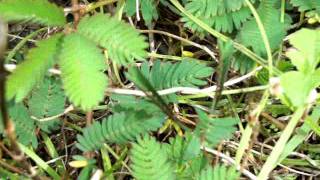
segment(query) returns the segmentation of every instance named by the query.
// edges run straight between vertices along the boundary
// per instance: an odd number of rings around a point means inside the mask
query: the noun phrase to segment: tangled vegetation
[[[0,0],[0,101],[1,107],[0,176],[4,179],[103,179],[171,180],[194,179],[200,180],[273,179],[320,179],[320,110],[318,90],[320,83],[320,29],[320,1],[310,0],[93,0],[52,1],[47,0]]]

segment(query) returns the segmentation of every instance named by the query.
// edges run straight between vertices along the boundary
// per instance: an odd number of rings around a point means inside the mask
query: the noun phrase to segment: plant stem
[[[212,51],[207,47],[203,45],[201,45],[192,41],[189,40],[173,34],[166,32],[158,30],[140,30],[141,33],[155,33],[160,34],[176,39],[185,43],[196,47],[203,50],[209,54],[213,59],[217,61],[217,58],[215,57],[215,53]]]
[[[148,53],[148,56],[152,58],[155,58],[164,59],[178,61],[182,61],[186,59],[185,57],[175,56],[162,54],[158,54],[154,52],[150,53]],[[198,60],[196,61],[200,63],[209,64],[213,62],[211,61],[207,61],[198,59],[194,59],[194,60]]]
[[[298,108],[293,115],[292,118],[282,133],[273,150],[265,163],[262,168],[259,175],[258,176],[258,180],[264,180],[268,179],[269,174],[274,168],[277,165],[278,161],[279,158],[284,148],[294,129],[301,118],[304,115],[305,109],[304,105],[303,107]]]
[[[132,172],[132,171],[130,167],[122,160],[121,159],[116,153],[117,152],[112,151],[114,150],[109,146],[110,145],[104,144],[104,148],[106,148],[106,149],[115,159],[120,160],[122,165],[127,168],[127,169],[131,174]]]
[[[1,159],[0,160],[0,166],[1,166],[15,173],[22,174],[24,175],[26,173],[24,171],[16,167],[9,164],[5,161]]]
[[[283,23],[284,23],[285,19],[285,10],[286,0],[281,0],[281,13],[280,22]]]
[[[179,10],[185,15],[193,21],[202,28],[208,32],[215,37],[225,42],[229,41],[232,42],[234,47],[241,52],[253,60],[257,63],[264,67],[269,68],[268,64],[266,64],[267,61],[250,50],[241,44],[236,42],[232,40],[228,37],[213,29],[208,25],[194,16],[190,13],[186,11],[180,3],[176,0],[170,0],[171,3]],[[273,71],[275,75],[280,75],[282,72],[278,69],[275,67],[273,67]]]
[[[90,126],[93,122],[93,111],[88,111],[86,114],[86,126]]]
[[[7,57],[5,59],[5,63],[8,63],[16,54],[28,41],[28,40],[32,38],[41,32],[47,30],[47,27],[43,27],[45,28],[42,28],[38,30],[33,32],[27,36],[22,39],[9,53]]]
[[[269,96],[269,91],[267,90],[265,90],[264,94],[261,101],[257,107],[250,115],[250,119],[249,122],[246,127],[243,134],[242,135],[239,145],[239,148],[237,149],[236,156],[235,160],[237,165],[240,165],[241,160],[246,150],[249,146],[250,139],[253,132],[253,128],[256,124],[261,113],[267,103]]]
[[[48,150],[48,154],[49,154],[51,158],[56,159],[54,158],[59,158],[59,155],[56,149],[55,148],[55,147],[50,138],[46,133],[42,132],[40,133],[43,139],[45,146],[46,144],[46,149]],[[66,169],[62,159],[60,159],[55,162],[55,163],[57,167],[59,173],[62,174],[66,173]]]
[[[112,180],[114,180],[115,179],[113,175],[112,174],[113,170],[112,167],[113,169],[112,165],[108,152],[105,146],[103,146],[100,151],[101,153],[102,158],[103,166],[105,172],[107,171],[111,171],[107,177],[107,179]]]
[[[270,80],[273,75],[273,62],[272,53],[268,37],[267,36],[264,26],[259,15],[249,0],[246,0],[246,3],[250,9],[252,13],[255,18],[257,24],[265,47],[268,59],[268,66],[269,74],[269,78]]]
[[[89,4],[85,9],[85,11],[86,13],[91,11],[99,7],[105,6],[105,5],[113,3],[119,1],[117,0],[104,0],[94,3]]]
[[[79,11],[73,11],[74,23],[74,28],[76,29],[77,26],[80,20],[80,15]],[[78,9],[79,5],[79,4],[78,0],[71,0],[72,8],[72,9],[76,10],[74,9]]]
[[[238,94],[242,93],[246,93],[250,92],[266,90],[269,86],[264,85],[262,86],[257,86],[245,88],[238,89],[226,90],[222,91],[222,95]],[[179,96],[179,99],[190,99],[201,98],[211,96],[211,97],[215,95],[215,92],[211,92],[213,93],[201,93],[193,95],[191,95]]]
[[[10,142],[10,149],[12,156],[13,160],[19,161],[23,168],[29,172],[33,177],[34,175],[34,179],[39,179],[39,177],[35,175],[34,171],[32,170],[31,166],[26,160],[24,155],[21,151],[17,143],[16,138],[15,128],[13,123],[10,119],[8,113],[6,103],[5,90],[6,78],[7,72],[4,67],[4,61],[5,63],[3,56],[6,49],[7,43],[7,36],[8,28],[6,23],[0,19],[0,109],[1,107],[0,112],[2,117],[2,122],[5,128],[4,131]]]
[[[20,149],[30,157],[36,164],[50,175],[54,180],[58,180],[60,179],[60,175],[53,169],[44,161],[31,149],[30,149],[23,145],[19,143],[19,145]]]

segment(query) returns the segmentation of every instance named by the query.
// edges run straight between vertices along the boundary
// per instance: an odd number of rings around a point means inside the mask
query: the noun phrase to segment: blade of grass
[[[116,159],[117,159],[117,163],[118,162],[122,165],[132,174],[132,171],[130,167],[124,162],[124,158],[122,157],[123,155],[118,156],[116,152],[112,151],[114,150],[109,146],[110,145],[104,144],[104,146],[109,153]],[[126,154],[128,150],[127,151],[127,147],[125,150],[123,150],[122,154],[125,152],[125,154]],[[117,165],[115,165],[112,167],[116,169],[115,166]]]
[[[20,146],[21,151],[31,158],[38,166],[49,174],[54,180],[58,180],[61,179],[61,178],[57,172],[53,169],[44,161],[32,150],[23,145],[19,143],[18,142],[19,148]]]
[[[275,167],[277,165],[279,158],[285,147],[287,142],[294,130],[297,124],[303,115],[305,111],[305,107],[303,106],[304,107],[300,107],[296,110],[288,124],[282,133],[279,139],[276,144],[267,160],[263,166],[258,176],[258,180],[267,180],[270,173]]]
[[[319,136],[320,136],[320,127],[317,123],[317,121],[313,121],[312,119],[306,119],[305,123]]]
[[[240,165],[241,161],[242,158],[245,152],[245,151],[249,146],[250,139],[252,135],[253,131],[253,127],[256,125],[256,121],[265,107],[268,101],[269,95],[270,95],[268,90],[265,90],[261,101],[257,107],[252,113],[250,116],[254,117],[255,121],[249,121],[249,122],[246,127],[243,134],[242,135],[239,145],[239,148],[237,149],[235,161],[236,163],[236,165]]]
[[[55,148],[55,147],[51,140],[47,134],[43,132],[41,132],[41,135],[46,146],[49,154],[51,158],[55,159],[60,157],[59,156],[59,155]],[[66,170],[65,166],[62,160],[63,159],[60,159],[55,162],[59,173],[62,174],[64,174]]]
[[[296,130],[297,134],[292,137],[286,145],[279,159],[279,163],[282,161],[292,152],[302,143],[309,134],[311,130],[311,129],[307,123],[304,123],[300,128]],[[306,118],[305,122],[308,121],[316,122],[319,120],[320,116],[320,106],[316,106],[318,107],[315,107],[311,115]]]
[[[25,179],[31,179],[24,176],[20,176],[9,171],[1,167],[0,168],[0,177],[2,177],[4,179],[16,180]]]
[[[109,172],[106,176],[107,179],[111,180],[115,180],[115,179],[112,173],[113,173],[113,169],[111,161],[109,157],[108,151],[107,151],[106,147],[103,146],[100,151],[101,153],[103,165],[104,171],[105,172],[109,171],[110,173]]]

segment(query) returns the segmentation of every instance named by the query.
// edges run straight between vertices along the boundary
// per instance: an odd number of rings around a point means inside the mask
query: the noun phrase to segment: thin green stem
[[[181,37],[164,31],[156,30],[140,30],[141,33],[155,33],[164,35],[178,40],[190,45],[198,48],[201,49],[207,53],[215,60],[216,60],[215,53],[209,49],[209,48],[205,46],[194,42],[187,39]]]
[[[304,107],[300,107],[296,110],[288,124],[282,133],[279,139],[276,144],[267,160],[263,166],[258,176],[258,180],[264,180],[268,179],[268,177],[271,171],[274,169],[278,162],[278,160],[283,151],[286,144],[293,132],[297,124],[303,115],[305,111],[305,107],[303,106]]]
[[[33,32],[27,36],[22,39],[9,53],[5,60],[5,63],[8,63],[16,54],[28,41],[29,40],[41,32],[47,30],[47,27],[45,27]]]
[[[113,3],[119,1],[117,0],[104,0],[94,3],[89,4],[85,9],[85,12],[89,12],[95,10],[97,8]]]
[[[55,147],[51,140],[47,134],[43,132],[40,133],[43,139],[44,144],[46,145],[46,149],[47,149],[50,156],[50,157],[54,159],[59,158],[59,155],[56,149],[55,148]],[[59,173],[62,174],[64,174],[66,170],[63,162],[60,158],[59,160],[56,161],[56,165]]]
[[[121,160],[121,164],[125,167],[126,167],[128,171],[132,174],[132,171],[130,167],[122,160],[121,159],[113,150],[109,145],[105,144],[104,145],[104,146],[109,153],[113,156],[114,156],[115,159],[120,160]]]
[[[245,88],[238,89],[226,90],[222,91],[222,95],[238,94],[242,93],[246,93],[250,92],[259,91],[265,90],[269,88],[269,86],[265,85],[261,85],[263,86],[257,86]],[[193,95],[190,95],[180,96],[179,99],[191,99],[207,97],[211,97],[215,95],[215,92],[211,92],[213,93],[201,93]]]
[[[280,22],[283,23],[284,23],[285,19],[285,10],[286,0],[281,0],[281,13]]]
[[[157,54],[159,53],[151,52],[153,53],[148,53],[148,56],[152,58],[164,59],[169,60],[178,61],[182,61],[188,59],[185,57],[175,56],[171,55]],[[206,64],[210,64],[214,63],[212,61],[208,61],[197,59],[190,59],[191,61],[194,60],[200,63]]]
[[[240,133],[244,133],[244,128],[241,121],[236,109],[237,106],[235,105],[233,101],[231,96],[230,95],[226,95],[227,98],[230,104],[231,108],[232,111],[234,115],[239,121],[238,125],[240,130]]]
[[[111,161],[109,157],[108,151],[107,151],[106,147],[103,146],[100,151],[101,153],[103,164],[104,170],[105,172],[108,171],[112,170],[112,165]],[[107,177],[107,179],[112,180],[114,180],[115,179],[111,172]]]
[[[54,180],[58,180],[61,179],[59,174],[53,169],[44,161],[32,150],[23,145],[19,143],[18,144],[19,146],[22,152],[23,152],[33,160],[38,166],[49,174]]]
[[[171,59],[169,60],[181,61],[185,59],[183,57],[168,55],[159,54],[152,52],[153,53],[148,53],[149,58],[150,57],[162,59]]]
[[[237,149],[235,161],[236,161],[236,165],[240,165],[241,161],[242,158],[245,152],[245,151],[249,146],[250,139],[253,131],[253,127],[256,125],[256,121],[250,121],[247,125],[242,136],[239,144],[239,148]],[[253,112],[252,116],[258,118],[265,107],[268,101],[269,95],[269,91],[267,90],[265,90],[264,94],[261,101],[257,107]]]
[[[241,52],[253,60],[257,63],[264,67],[269,68],[269,67],[266,60],[256,54],[241,44],[236,42],[232,40],[228,37],[213,29],[205,23],[185,10],[181,4],[176,0],[170,0],[170,1],[176,8],[193,21],[202,28],[215,37],[225,42],[229,41],[232,42],[234,47]],[[282,72],[275,67],[273,67],[273,71],[275,74],[276,75],[280,75],[281,73]]]
[[[246,3],[250,9],[252,13],[255,18],[257,24],[261,35],[262,37],[263,42],[265,46],[266,51],[268,59],[268,66],[269,74],[269,78],[270,80],[273,75],[273,64],[272,51],[270,46],[269,39],[268,39],[266,31],[259,15],[255,9],[252,4],[249,0],[246,0]]]
[[[121,21],[123,12],[125,5],[126,4],[124,0],[119,0],[117,3],[116,13],[115,14],[115,18],[119,20],[120,21]]]
[[[319,127],[318,122],[316,122],[311,119],[306,119],[305,123],[319,136],[320,136],[320,125]]]

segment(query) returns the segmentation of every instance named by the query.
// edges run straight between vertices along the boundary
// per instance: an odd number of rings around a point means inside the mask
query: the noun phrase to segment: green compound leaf
[[[173,169],[171,164],[168,160],[168,156],[162,147],[160,143],[156,142],[155,138],[146,135],[142,138],[138,138],[138,142],[132,145],[131,156],[131,160],[132,162],[131,167],[133,171],[133,176],[138,180],[164,180],[175,179]]]
[[[141,71],[144,76],[151,84],[156,90],[160,90],[169,88],[174,87],[195,87],[207,85],[207,81],[204,79],[212,75],[214,71],[213,68],[209,67],[204,64],[201,64],[195,61],[184,61],[176,63],[168,62],[162,62],[157,60],[151,68],[149,66],[147,62],[143,63],[141,67]],[[137,76],[129,70],[129,73],[127,73],[127,77],[132,81],[137,84],[138,87],[142,87],[146,89],[148,88],[144,86],[144,81]],[[167,100],[172,101],[176,100],[176,95],[169,95]]]
[[[203,139],[204,139],[206,144],[211,147],[217,145],[220,141],[225,140],[232,137],[232,135],[236,130],[235,126],[238,122],[239,121],[235,118],[228,117],[226,118],[213,118],[215,119],[210,118],[202,111],[198,109],[196,109],[198,116],[199,114],[199,119],[200,121],[196,128],[195,133]]]
[[[231,66],[234,70],[239,71],[242,75],[247,73],[251,71],[255,66],[256,68],[256,63],[251,59],[242,53],[238,52],[236,52],[232,61]]]
[[[156,90],[159,90],[179,86],[195,87],[202,86],[206,85],[208,82],[203,79],[212,75],[214,71],[213,68],[207,66],[203,64],[198,63],[194,61],[184,61],[176,63],[166,62],[162,62],[157,60],[151,68],[148,65],[148,63],[143,63],[141,69],[143,74],[150,82]],[[135,79],[135,77],[129,76],[130,78]],[[139,82],[138,80],[133,82]]]
[[[270,44],[271,49],[273,50],[277,49],[279,45],[285,37],[288,26],[288,22],[284,23],[280,23],[280,10],[275,8],[276,0],[266,0],[262,1],[258,9],[258,13],[261,20],[266,31],[267,36]],[[266,50],[263,44],[262,36],[255,19],[253,17],[251,20],[246,22],[238,33],[237,38],[241,43],[248,47],[251,47],[256,54],[264,55],[266,54]]]
[[[112,94],[110,97],[110,98],[112,101],[112,106],[111,108],[113,113],[117,112],[130,111],[145,111],[146,113],[155,115],[156,114],[160,116],[161,115],[163,115],[163,113],[160,108],[151,101],[143,98],[127,95]]]
[[[200,146],[201,146],[199,138],[190,133],[186,133],[186,134],[185,138],[181,137],[182,136],[177,136],[174,138],[170,138],[169,141],[170,144],[164,144],[170,160],[180,165],[189,161],[199,156],[201,152]]]
[[[200,176],[195,179],[197,180],[238,180],[240,177],[240,173],[233,167],[228,167],[222,164],[219,165],[219,164],[214,167],[215,168],[209,167],[201,171]]]
[[[67,36],[63,39],[62,49],[59,60],[59,64],[61,69],[61,75],[65,92],[65,93],[73,104],[76,106],[80,106],[83,110],[87,111],[98,105],[99,102],[103,100],[105,88],[107,87],[108,82],[104,72],[106,68],[105,59],[100,49],[92,42],[86,38],[79,34],[75,33]],[[78,51],[81,50],[81,53]]]
[[[38,82],[40,82],[44,77],[49,67],[50,67],[54,64],[59,44],[62,34],[58,34],[53,36],[48,39],[41,41],[37,42],[37,47],[30,50],[26,58],[22,63],[18,65],[16,70],[12,74],[8,76],[6,87],[6,97],[8,101],[14,98],[17,103],[23,100]]]
[[[184,137],[178,136],[169,139],[169,144],[163,143],[161,148],[164,148],[168,155],[169,160],[173,164],[176,173],[177,179],[182,180],[194,179],[199,176],[201,170],[209,165],[209,163],[207,159],[204,155],[201,150],[201,145],[200,138],[191,133],[187,132]]]
[[[146,25],[151,25],[151,24],[153,20],[157,20],[158,19],[158,15],[156,1],[152,0],[142,0],[141,3],[141,10],[143,18],[145,21]]]
[[[64,109],[65,101],[65,97],[61,85],[60,81],[54,78],[48,77],[41,83],[32,91],[30,99],[28,101],[29,110],[30,114],[38,119],[42,119],[48,117],[54,116],[63,113]],[[60,127],[61,121],[58,119],[53,119],[49,121],[36,121],[38,126],[44,131],[48,133]]]
[[[135,59],[139,60],[143,60],[147,57],[147,53],[145,49],[149,46],[145,41],[145,38],[135,29],[128,24],[127,24],[109,16],[102,14],[97,15],[83,18],[80,22],[78,28],[78,32],[101,46],[107,49],[109,57],[114,61],[122,65],[127,65],[135,61]]]
[[[156,1],[152,0],[140,0],[140,6],[142,16],[146,24],[146,25],[150,26],[152,21],[155,20],[157,20],[159,15],[158,16],[157,7]],[[133,16],[135,13],[136,15],[136,1],[134,0],[127,0],[125,8],[126,14],[129,16]]]
[[[10,21],[28,21],[44,25],[53,26],[63,26],[66,22],[64,15],[63,9],[58,7],[55,5],[51,3],[46,0],[3,0],[1,1],[0,2],[0,16],[4,18],[5,20]]]
[[[164,120],[164,116],[153,116],[142,111],[125,111],[127,112],[117,113],[108,117],[101,122],[96,122],[92,125],[88,127],[83,130],[83,135],[77,135],[77,140],[78,142],[76,146],[83,151],[90,151],[101,148],[104,142],[123,144],[135,140],[137,136],[142,135],[154,130],[158,129],[162,124]]]
[[[235,29],[239,29],[244,22],[247,21],[251,14],[250,10],[245,6],[245,0],[223,0],[225,1],[217,0],[189,0],[185,6],[186,10],[213,28],[219,31],[223,32],[227,32],[231,33]],[[185,26],[198,33],[202,36],[205,34],[205,31],[201,28],[194,22],[184,15],[182,15],[182,20],[185,24]]]
[[[20,143],[27,146],[31,144],[35,149],[38,145],[38,143],[37,138],[35,132],[36,129],[35,122],[30,116],[27,109],[23,104],[19,103],[9,109],[9,112],[10,116],[14,123],[16,131],[17,138]]]

